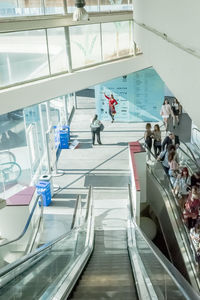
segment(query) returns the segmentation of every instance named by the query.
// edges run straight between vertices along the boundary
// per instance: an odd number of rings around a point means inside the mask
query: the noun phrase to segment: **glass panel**
[[[53,126],[64,125],[66,123],[66,119],[65,102],[65,98],[63,97],[58,97],[60,98],[56,98],[50,101],[50,113],[51,123]]]
[[[72,64],[73,68],[79,68],[79,67],[88,65],[100,62],[101,58],[100,36],[100,26],[99,24],[96,24],[92,25],[76,26],[70,27],[70,40],[71,44]]]
[[[86,4],[84,8],[85,8],[87,12],[94,12],[99,11],[98,0],[86,0]],[[66,0],[67,4],[67,12],[69,13],[73,13],[75,9],[75,1],[73,0]]]
[[[17,0],[8,0],[6,1],[0,1],[0,17],[4,17],[15,16],[16,14],[16,9],[18,6]]]
[[[45,31],[43,30],[36,30],[32,31],[18,32],[14,33],[0,34],[0,87],[4,86],[18,82],[28,80],[46,75],[49,75],[49,71],[48,64]]]
[[[135,232],[135,236],[137,248],[137,250],[141,258],[147,274],[153,286],[154,290],[158,297],[158,299],[175,299],[179,300],[186,299],[188,299],[183,296],[183,293],[181,292],[172,278],[161,264],[149,246],[140,233],[136,230]]]
[[[106,23],[102,24],[102,37],[103,59],[105,60],[109,60],[124,56],[129,55],[133,53],[133,48],[132,27],[132,21],[126,21],[122,22]]]
[[[48,41],[49,53],[50,61],[51,73],[57,73],[68,70],[67,61],[67,54],[65,36],[64,28],[63,27],[61,28],[56,28],[48,29],[47,31],[48,37]]]
[[[130,0],[100,0],[100,10],[103,11],[109,11],[126,10],[132,10],[132,1]]]
[[[30,184],[31,177],[30,170],[29,156],[28,151],[26,138],[25,131],[23,111],[24,110],[20,109],[0,116],[0,153],[0,198],[8,198],[16,193],[20,191],[26,186]]]
[[[46,16],[48,14],[62,14],[64,13],[63,0],[44,0],[45,6],[45,12]]]
[[[86,232],[84,227],[70,232],[70,234],[59,242],[55,244],[45,252],[41,253],[39,261],[35,261],[38,259],[38,255],[34,256],[30,261],[30,262],[34,263],[29,269],[19,276],[10,282],[3,288],[1,288],[0,295],[3,299],[11,299],[12,295],[18,296],[22,299],[26,299],[28,294],[30,296],[30,288],[34,299],[38,299],[43,296],[45,299],[49,298],[49,295],[52,291],[69,271],[71,266],[80,254],[82,254],[85,248],[86,236]],[[9,277],[9,273],[3,277]],[[44,279],[48,277],[48,280]]]
[[[44,153],[44,148],[43,135],[42,131],[41,124],[39,109],[39,105],[35,105],[24,109],[25,119],[26,129],[26,133],[29,151],[30,160],[31,164],[32,176],[33,176],[32,180],[34,184],[38,176],[42,174],[41,163],[44,158],[45,158]]]

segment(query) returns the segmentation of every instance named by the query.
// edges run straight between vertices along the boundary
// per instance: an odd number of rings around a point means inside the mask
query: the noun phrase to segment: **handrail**
[[[32,253],[27,254],[23,257],[12,263],[0,269],[0,277],[1,277],[14,269],[22,264],[27,262],[31,260],[33,258],[42,254],[42,252],[45,252],[52,248],[54,245],[63,239],[66,238],[72,234],[72,232],[76,229],[74,229],[69,232],[63,234],[59,237],[50,242],[47,243],[43,245],[37,249]],[[27,265],[26,269],[30,267],[31,263],[27,263]],[[20,275],[20,271],[17,275],[15,272],[15,278],[19,273]],[[2,287],[1,281],[0,283],[0,287]]]
[[[71,226],[71,229],[73,229],[76,223],[78,209],[81,205],[81,199],[80,195],[77,195],[76,201],[75,208],[73,215]]]
[[[197,128],[192,128],[192,130],[195,130],[200,133],[200,130]],[[200,150],[200,149],[199,145],[195,142],[193,143],[196,145],[199,150]]]
[[[189,250],[190,255],[193,259],[193,253],[191,253],[191,250],[193,250],[194,254],[196,251],[193,244],[191,239],[182,221],[182,217],[180,212],[177,208],[176,211],[178,215],[179,222],[182,226],[183,230],[184,228],[184,233],[187,239],[187,252],[189,248]],[[173,189],[173,186],[168,176],[166,176],[167,178],[167,180],[171,188]],[[155,155],[151,152],[146,145],[144,147],[148,150],[155,159],[156,160],[156,159]],[[164,190],[166,194],[168,194],[167,190],[162,186],[158,180],[157,181],[163,189]],[[173,200],[174,203],[176,208],[176,202],[175,197],[172,192]],[[159,162],[160,163],[163,169],[164,174],[165,172],[161,161],[156,161]],[[175,215],[174,216],[174,217],[177,223],[177,219]],[[174,211],[172,207],[171,208],[174,215]],[[170,198],[172,197],[168,196],[169,199],[172,199]],[[179,228],[179,226],[176,227]]]
[[[177,286],[178,288],[186,298],[186,299],[191,300],[191,299],[195,300],[199,300],[199,296],[197,293],[185,279],[173,265],[167,259],[157,247],[151,242],[137,225],[133,217],[134,211],[133,213],[132,198],[130,184],[128,185],[129,199],[129,203],[132,211],[130,211],[132,220],[131,220],[134,226],[139,233],[145,241],[159,262],[165,270],[173,280]],[[187,287],[187,290],[182,287]]]
[[[5,168],[1,170],[0,171],[2,175],[4,182],[5,183],[7,183],[12,182],[16,180],[20,177],[21,173],[21,168],[19,164],[15,162],[7,162],[5,163],[0,163],[0,167],[2,166],[7,166],[7,167],[8,168]],[[10,180],[8,180],[4,179],[5,172],[8,171],[12,172],[12,169],[13,165],[18,167],[18,173],[16,177],[17,178],[14,178]],[[6,165],[9,165],[10,163],[10,166],[9,166]]]
[[[181,140],[179,141],[187,148],[190,153],[192,157],[192,159],[194,162],[197,168],[199,169],[199,166],[195,157],[193,153],[186,143]],[[181,144],[179,147],[184,154],[188,156],[188,154],[182,149]]]
[[[8,246],[7,245],[15,242],[22,238],[25,234],[28,229],[29,226],[33,215],[38,202],[41,197],[41,195],[37,195],[36,199],[30,214],[23,230],[21,234],[16,238],[5,243],[1,244],[0,243],[0,248],[4,246]],[[43,202],[41,198],[41,216],[43,212]]]
[[[76,259],[73,263],[69,268],[63,279],[58,283],[56,287],[52,286],[54,287],[53,292],[51,287],[50,286],[51,299],[63,299],[63,297],[67,298],[74,286],[81,273],[91,254],[93,249],[94,239],[94,219],[92,215],[93,209],[92,188],[90,185],[89,187],[87,203],[87,208],[85,220],[84,224],[87,224],[86,231],[86,239],[84,248],[84,252],[76,258]],[[47,293],[45,292],[49,299],[49,294],[47,290]],[[70,276],[70,281],[69,279]]]
[[[16,157],[15,156],[11,151],[7,150],[4,150],[0,151],[0,156],[6,154],[10,155],[13,159],[13,162],[16,162]],[[11,160],[10,162],[12,162]]]

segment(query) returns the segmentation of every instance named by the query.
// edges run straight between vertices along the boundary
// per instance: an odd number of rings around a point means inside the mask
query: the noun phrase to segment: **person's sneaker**
[[[115,121],[113,120],[110,122],[113,123]]]
[[[99,145],[102,145],[102,143],[99,143]]]

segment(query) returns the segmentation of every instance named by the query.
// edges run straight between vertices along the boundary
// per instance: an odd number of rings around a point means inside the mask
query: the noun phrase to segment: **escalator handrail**
[[[191,159],[192,159],[198,169],[199,169],[199,166],[195,157],[193,153],[186,143],[181,140],[180,141],[187,149],[190,153],[192,157]],[[183,149],[181,146],[181,144],[179,147],[184,154],[188,156],[188,155]]]
[[[179,289],[186,298],[186,299],[191,300],[191,299],[195,300],[199,300],[199,295],[191,286],[175,267],[171,264],[168,260],[156,246],[149,240],[136,223],[134,219],[133,205],[131,189],[130,184],[128,184],[129,200],[131,219],[133,226],[139,233],[145,241],[159,262],[165,270],[173,280]],[[187,290],[184,289],[185,285],[187,288]]]
[[[3,150],[5,151],[0,151],[0,157],[3,153],[3,155],[6,154],[10,155],[12,158],[14,160],[9,162],[16,162],[16,158],[14,154],[10,151],[8,150]]]
[[[81,196],[79,195],[77,195],[75,206],[74,212],[73,214],[71,226],[71,231],[75,226],[77,217],[77,213],[79,208],[81,205]]]
[[[4,163],[0,163],[0,167],[3,166],[10,165],[10,167],[5,168],[1,170],[0,171],[2,173],[5,171],[3,170],[8,170],[12,168],[13,165],[18,167],[19,171],[19,175],[18,173],[17,178],[13,179],[9,181],[4,180],[6,181],[4,182],[11,182],[17,179],[18,179],[21,174],[21,168],[19,164],[15,162],[8,162]]]
[[[196,251],[194,247],[193,243],[190,237],[190,236],[186,230],[186,229],[182,221],[182,217],[179,210],[177,209],[176,211],[178,215],[180,224],[182,224],[183,225],[184,233],[187,238],[187,241],[189,245],[187,245],[188,248],[191,253],[191,249],[195,254],[196,252]],[[153,154],[151,150],[150,151],[146,145],[143,146],[150,152],[150,153],[154,158],[156,160],[156,158],[154,154]],[[171,188],[173,189],[173,186],[168,176],[166,176],[167,178],[167,180]],[[174,203],[176,208],[176,202],[175,197],[172,192],[173,200]],[[161,161],[156,161],[158,162],[161,164],[164,173],[165,175],[165,171],[164,169]],[[166,191],[164,192],[168,194],[165,188],[159,183],[161,186],[161,187]],[[192,253],[189,254],[193,257]],[[174,217],[176,221],[176,217],[174,215]],[[184,153],[188,156],[185,152]],[[170,200],[170,195],[169,198]],[[182,152],[182,149],[181,150]],[[173,209],[172,210],[173,212]]]
[[[200,130],[197,128],[192,128],[192,130],[195,130],[200,133]],[[194,142],[194,143],[197,147],[200,151],[200,148],[198,144]]]
[[[4,276],[6,274],[22,264],[27,262],[27,261],[32,259],[34,257],[38,256],[42,253],[48,251],[54,245],[59,242],[63,239],[68,237],[68,236],[72,235],[73,231],[77,229],[75,228],[69,232],[65,233],[59,237],[50,242],[47,243],[43,245],[37,249],[32,253],[27,254],[21,258],[14,262],[8,265],[7,265],[1,269],[0,270],[0,277]]]
[[[77,281],[90,256],[93,250],[94,244],[94,224],[93,209],[93,205],[92,188],[93,187],[89,186],[87,201],[86,216],[83,224],[87,224],[86,235],[86,239],[83,253],[80,254],[69,268],[63,279],[60,281],[54,289],[50,288],[50,291],[51,295],[45,292],[48,297],[48,299],[59,299],[63,299],[63,297],[67,298]],[[67,278],[69,277],[71,276],[70,282]]]
[[[28,218],[24,228],[20,235],[16,238],[7,242],[0,244],[0,248],[4,246],[6,246],[10,244],[18,241],[24,236],[27,231],[29,227],[34,213],[36,208],[39,201],[39,199],[41,199],[41,203],[43,204],[42,198],[41,195],[37,195],[37,196],[32,209],[30,214]],[[40,218],[42,218],[43,212],[43,206],[42,204],[41,207],[41,211]]]

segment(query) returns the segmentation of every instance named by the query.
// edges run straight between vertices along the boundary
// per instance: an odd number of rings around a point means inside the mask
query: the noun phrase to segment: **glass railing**
[[[163,191],[164,203],[171,221],[178,244],[182,245],[181,250],[181,254],[184,262],[187,267],[187,272],[189,275],[190,279],[194,286],[200,287],[200,283],[198,273],[196,266],[196,262],[194,257],[195,249],[191,240],[188,229],[185,225],[182,220],[182,213],[179,205],[178,200],[174,194],[173,187],[169,178],[166,174],[163,167],[161,162],[157,161],[153,153],[146,148],[148,160],[147,166],[150,173],[155,179]],[[185,152],[181,154],[182,158],[181,162],[182,166],[186,166],[186,161],[189,159]],[[180,154],[181,149],[180,147],[179,152]]]
[[[1,62],[0,77],[0,89],[11,86],[32,81],[70,72],[92,66],[115,60],[122,58],[129,57],[134,55],[133,33],[133,23],[130,15],[130,20],[121,21],[119,15],[119,21],[113,22],[80,25],[64,27],[50,28],[46,29],[42,28],[37,30],[27,30],[12,32],[0,33],[0,45],[3,45],[2,54],[0,48],[0,58]]]
[[[190,171],[190,173],[193,173],[199,170],[199,166],[195,156],[193,153],[192,149],[190,149],[188,145],[185,142],[181,141],[180,142],[180,146],[177,150],[178,155],[180,160],[180,164],[183,166],[187,166]]]
[[[140,270],[143,270],[143,278],[145,285],[148,289],[148,293],[151,299],[189,299],[195,299],[199,299],[199,296],[185,279],[179,272],[165,257],[153,243],[145,236],[141,230],[136,224],[133,218],[133,209],[131,190],[129,185],[129,201],[130,205],[129,228],[128,232],[129,242],[129,250],[133,266],[136,262],[140,266]],[[139,272],[135,275],[138,279]],[[142,280],[140,278],[135,281]]]
[[[200,131],[199,129],[194,127],[193,129],[192,127],[192,138],[193,142],[198,149],[198,150],[200,154]]]
[[[43,15],[60,14],[64,14],[65,12],[69,13],[73,13],[75,9],[75,4],[74,0],[56,1],[49,0],[29,1],[23,1],[13,0],[11,1],[6,1],[0,2],[0,17],[13,17],[32,16]],[[132,0],[121,0],[115,1],[99,0],[101,1],[95,0],[87,0],[85,8],[87,12],[112,11],[132,10]]]
[[[31,254],[27,255],[15,262],[1,269],[0,274],[0,298],[5,299],[11,299],[11,296],[15,295],[19,299],[27,299],[27,295],[31,295],[32,299],[61,299],[65,294],[65,298],[69,294],[87,261],[93,249],[94,228],[92,193],[91,186],[88,194],[87,207],[84,222],[78,227],[74,226],[73,230],[68,233],[63,235],[54,241],[44,245]],[[74,224],[77,224],[76,219]]]
[[[43,203],[40,195],[39,194],[36,198],[29,216],[22,232],[14,239],[7,241],[9,240],[3,240],[0,244],[0,267],[6,265],[15,261],[26,254],[31,252],[32,248],[35,246],[35,242],[38,243],[39,233],[43,215]],[[39,207],[39,200],[41,204],[41,207]]]

